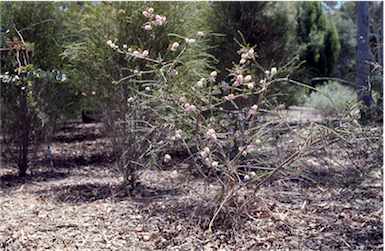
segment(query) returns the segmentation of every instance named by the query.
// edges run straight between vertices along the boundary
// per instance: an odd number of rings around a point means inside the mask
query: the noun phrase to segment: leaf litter
[[[322,183],[307,185],[294,179],[277,179],[264,186],[258,193],[257,200],[249,205],[244,213],[239,226],[230,226],[224,221],[217,221],[215,231],[211,234],[205,227],[211,216],[201,208],[211,207],[201,198],[214,196],[218,188],[212,183],[207,191],[207,185],[193,169],[189,162],[180,162],[172,168],[155,168],[143,170],[135,188],[128,197],[115,161],[108,151],[110,142],[102,136],[102,125],[97,123],[83,124],[74,124],[61,127],[51,146],[55,167],[55,174],[51,173],[47,154],[42,150],[36,165],[31,167],[32,172],[25,178],[18,178],[16,166],[11,163],[2,164],[0,168],[0,249],[6,250],[224,250],[383,250],[383,195],[381,178],[362,183],[356,186],[353,192],[347,192],[343,187],[326,185]]]

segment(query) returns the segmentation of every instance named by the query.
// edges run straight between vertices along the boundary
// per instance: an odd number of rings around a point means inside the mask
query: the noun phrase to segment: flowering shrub
[[[208,227],[211,231],[216,218],[222,210],[236,200],[240,192],[245,188],[254,190],[247,198],[236,202],[235,219],[255,198],[255,194],[264,183],[284,167],[294,162],[308,149],[324,140],[328,140],[333,131],[317,131],[316,134],[301,135],[294,133],[301,144],[287,146],[289,154],[284,158],[279,154],[279,158],[266,163],[258,153],[273,142],[278,152],[277,140],[280,136],[274,132],[286,126],[289,131],[293,130],[285,121],[279,110],[285,107],[281,104],[273,104],[266,100],[265,95],[270,85],[282,81],[291,81],[287,79],[275,79],[282,68],[274,67],[264,71],[265,76],[260,79],[252,74],[251,68],[260,66],[256,60],[254,49],[248,45],[241,45],[239,62],[229,71],[229,82],[217,83],[216,78],[218,71],[199,74],[196,79],[186,78],[180,70],[189,59],[186,55],[190,46],[199,45],[199,38],[206,35],[202,32],[197,30],[195,38],[182,37],[174,34],[177,39],[169,44],[169,50],[166,54],[173,53],[169,61],[164,60],[165,56],[129,45],[120,46],[110,41],[106,41],[110,47],[127,58],[146,61],[147,70],[132,70],[132,74],[113,83],[118,85],[128,81],[139,84],[137,89],[130,87],[132,94],[127,99],[128,112],[124,121],[128,128],[130,145],[124,155],[127,160],[124,171],[126,183],[134,186],[135,166],[150,166],[162,162],[167,165],[175,161],[172,156],[173,149],[184,148],[189,155],[197,171],[204,178],[215,177],[220,185],[218,196],[212,203],[212,217]],[[153,32],[146,26],[161,25],[168,26],[167,17],[160,17],[156,9],[148,8],[141,14],[150,20],[143,26],[143,32]],[[257,103],[241,108],[234,102],[239,99],[246,99],[250,97],[257,97]],[[319,167],[318,163],[312,160],[307,163],[309,167]],[[275,138],[268,142],[263,139],[273,134]],[[254,168],[255,165],[264,168]],[[156,21],[152,21],[155,15]]]

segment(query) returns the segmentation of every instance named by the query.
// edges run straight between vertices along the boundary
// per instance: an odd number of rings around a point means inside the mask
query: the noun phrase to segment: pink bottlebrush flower
[[[165,154],[164,158],[164,162],[167,163],[171,160],[171,156],[169,154]]]
[[[138,51],[134,51],[133,54],[135,57],[140,58],[141,57],[141,53]]]
[[[151,6],[150,8],[147,9],[147,12],[150,14],[152,14],[154,10]]]
[[[149,55],[149,51],[148,50],[144,50],[142,54],[141,53],[141,57],[147,57]]]
[[[214,133],[209,139],[210,142],[215,142],[217,139],[217,137]]]
[[[240,86],[241,85],[243,80],[243,76],[241,75],[239,75],[236,77],[235,86]]]
[[[210,137],[211,135],[215,134],[215,130],[211,128],[207,131],[207,137]]]
[[[196,43],[196,39],[192,39],[186,38],[185,41],[187,44],[191,44]]]
[[[148,18],[150,17],[150,13],[148,11],[144,11],[142,12],[143,16],[144,16]]]
[[[172,51],[176,51],[179,45],[179,43],[178,42],[174,42],[171,47],[170,50]]]
[[[159,15],[156,15],[156,24],[159,26],[163,25],[166,21],[166,17],[163,17]]]
[[[134,102],[135,98],[133,97],[131,97],[127,99],[127,103],[131,104],[132,103]]]
[[[204,36],[204,33],[200,31],[196,33],[196,36]]]
[[[274,76],[277,72],[277,68],[275,67],[274,66],[271,70],[271,76]]]
[[[191,105],[187,104],[185,105],[186,108],[185,111],[188,113],[192,112],[196,110],[196,106],[195,105]],[[186,105],[187,105],[189,106],[186,107]]]

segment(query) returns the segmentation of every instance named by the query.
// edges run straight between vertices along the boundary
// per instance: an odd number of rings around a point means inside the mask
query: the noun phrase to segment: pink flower
[[[145,30],[152,30],[152,26],[148,24],[149,25],[145,25]]]
[[[229,94],[227,97],[225,97],[226,100],[233,100],[235,97],[234,94]],[[227,99],[226,99],[227,98]]]
[[[217,72],[215,71],[214,71],[210,73],[211,78],[212,77],[216,77],[217,76]]]
[[[196,39],[190,39],[186,38],[185,41],[187,44],[191,44],[196,43]]]
[[[204,36],[204,33],[200,31],[196,33],[196,36]]]
[[[142,54],[141,53],[141,57],[147,57],[149,55],[149,51],[148,50],[144,50]]]
[[[265,72],[265,76],[268,77],[270,76],[270,73],[267,69]]]
[[[250,179],[249,175],[245,175],[244,178],[245,181],[248,181]]]
[[[170,50],[172,51],[176,51],[179,45],[179,43],[178,42],[174,42],[171,47]]]
[[[243,76],[241,75],[239,75],[236,77],[235,86],[237,86],[241,85],[243,80]]]
[[[214,83],[215,82],[215,78],[214,77],[210,77],[210,82]]]
[[[165,154],[164,158],[164,162],[167,163],[171,160],[171,156],[169,154]]]
[[[271,70],[271,76],[274,76],[277,72],[277,68],[275,67],[274,66]]]
[[[185,104],[185,110],[188,114],[189,113],[195,110],[196,108],[196,106],[195,105]]]
[[[159,26],[163,25],[166,21],[166,17],[163,17],[159,15],[156,15],[156,24]]]
[[[197,82],[197,86],[200,88],[202,88],[204,84],[205,79],[203,78],[202,78]]]
[[[215,130],[211,128],[211,129],[208,130],[206,134],[206,135],[209,140],[209,141],[213,142],[217,140],[217,137],[215,133]]]
[[[138,51],[134,51],[133,54],[135,57],[140,58],[141,57],[141,53]]]
[[[154,10],[151,6],[150,8],[147,9],[147,12],[150,14],[152,14]]]
[[[252,83],[248,83],[247,86],[250,90],[251,89],[254,88],[254,84],[255,84],[253,81]]]
[[[146,87],[145,89],[146,91],[150,91],[151,90],[150,87]]]
[[[178,75],[178,72],[174,69],[170,72],[171,76],[175,76]]]
[[[150,13],[148,11],[144,11],[142,12],[143,16],[144,16],[148,18],[150,17]]]
[[[127,103],[131,104],[132,103],[134,102],[135,98],[133,97],[131,97],[127,99]]]
[[[244,79],[245,82],[247,82],[251,80],[252,78],[252,76],[251,75],[247,75]]]
[[[211,166],[214,168],[218,167],[218,162],[215,161],[211,163]]]

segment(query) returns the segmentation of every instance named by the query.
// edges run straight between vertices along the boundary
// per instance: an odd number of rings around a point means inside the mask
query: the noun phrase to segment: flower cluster
[[[165,154],[164,157],[164,162],[167,163],[171,160],[171,156],[169,154]]]
[[[208,130],[206,134],[207,138],[210,142],[215,142],[217,139],[217,137],[215,133],[215,130],[211,128],[211,129]]]
[[[146,30],[151,30],[153,29],[153,25],[157,26],[161,26],[164,24],[166,24],[166,18],[165,16],[155,15],[155,21],[153,21],[154,14],[151,14],[155,11],[154,10],[151,6],[150,8],[147,8],[147,10],[142,12],[143,16],[150,19],[145,25],[144,28]]]
[[[205,78],[201,78],[197,83],[197,85],[199,88],[203,88],[205,82]]]
[[[110,40],[108,40],[107,42],[107,46],[108,44],[112,49],[116,50],[120,47],[114,43]]]
[[[170,140],[175,141],[182,138],[182,131],[183,130],[179,129],[175,131],[175,135],[170,138],[172,139]]]
[[[187,103],[185,105],[185,110],[188,114],[189,113],[196,110],[196,106],[195,105],[191,105]]]
[[[132,54],[137,58],[144,58],[148,56],[149,55],[149,51],[147,50],[145,50],[142,52],[136,50],[136,52],[135,50]]]
[[[196,43],[196,39],[192,39],[186,38],[185,39],[186,44],[192,44]]]
[[[241,52],[242,52],[240,62],[238,63],[242,64],[245,64],[247,61],[247,59],[255,59],[254,54],[254,50],[252,47],[251,49],[247,51],[246,49],[242,49]]]

